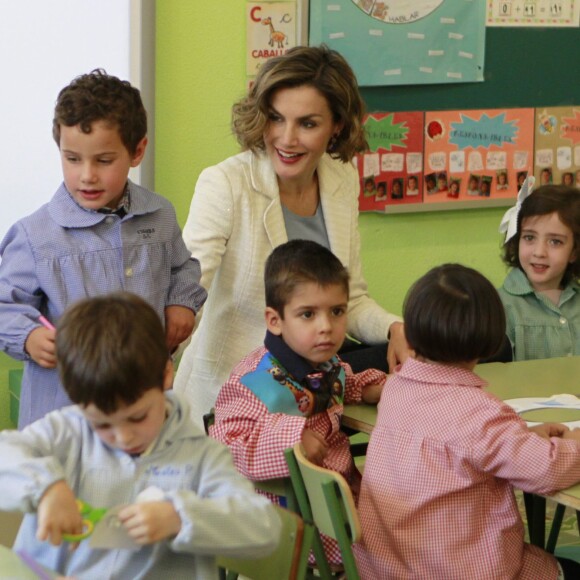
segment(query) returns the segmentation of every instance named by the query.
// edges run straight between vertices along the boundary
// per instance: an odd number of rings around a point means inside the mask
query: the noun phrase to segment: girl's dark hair
[[[58,369],[64,388],[72,402],[85,406],[93,404],[105,414],[116,412],[120,404],[132,405],[149,389],[163,389],[164,376],[169,357],[163,326],[155,310],[140,297],[127,293],[116,293],[79,301],[68,309],[57,325],[56,344]]]
[[[264,278],[266,306],[273,308],[284,319],[284,306],[290,301],[293,293],[298,285],[310,282],[321,286],[338,285],[342,286],[348,298],[349,292],[349,275],[347,270],[336,256],[328,249],[313,241],[301,240],[292,240],[275,248],[266,261]]]
[[[254,151],[265,150],[264,135],[268,125],[271,104],[274,93],[279,89],[306,86],[314,87],[324,96],[332,113],[334,122],[343,124],[341,131],[329,145],[328,151],[331,156],[345,162],[350,162],[355,153],[368,149],[363,125],[364,105],[354,73],[345,59],[337,52],[323,45],[317,47],[296,46],[281,56],[270,58],[262,65],[246,97],[235,104],[232,110],[232,129],[242,148]]]
[[[405,335],[410,346],[418,355],[435,362],[450,363],[463,363],[490,357],[499,351],[504,340],[506,323],[503,305],[497,292],[491,282],[476,270],[457,264],[444,264],[429,271],[414,284],[407,295],[404,306]]]
[[[519,246],[523,219],[531,217],[548,215],[556,212],[560,220],[572,231],[574,243],[574,250],[577,254],[580,250],[580,190],[574,187],[559,185],[543,185],[531,193],[523,202],[518,215],[517,228],[517,233],[504,244],[502,257],[507,266],[516,267],[522,269],[519,259]],[[574,262],[568,264],[561,282],[562,287],[566,286],[569,282],[580,278],[580,261],[576,258]]]
[[[55,109],[53,123],[53,139],[60,145],[61,126],[71,127],[79,125],[83,133],[90,134],[94,122],[103,121],[117,128],[122,142],[131,155],[135,154],[139,143],[147,135],[147,115],[138,89],[114,76],[108,75],[103,69],[96,69],[91,72],[77,77],[59,92]]]

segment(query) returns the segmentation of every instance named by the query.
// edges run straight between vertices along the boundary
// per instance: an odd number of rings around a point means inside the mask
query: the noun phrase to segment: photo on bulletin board
[[[515,198],[519,188],[529,171],[533,171],[534,133],[534,108],[523,109],[447,111],[429,112],[425,114],[424,187],[423,204],[446,203],[456,201],[483,201]]]
[[[393,113],[382,112],[365,115],[364,125],[370,150],[355,157],[360,178],[359,211],[385,211],[386,206],[393,206],[411,204],[420,204],[423,200],[422,170],[423,166],[423,132],[424,112],[399,112]]]
[[[580,107],[540,107],[536,109],[535,122],[535,175],[537,185],[550,183],[580,186]]]

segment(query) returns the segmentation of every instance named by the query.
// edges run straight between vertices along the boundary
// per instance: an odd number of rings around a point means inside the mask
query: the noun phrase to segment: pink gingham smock
[[[549,441],[528,430],[524,421],[508,406],[482,389],[486,382],[471,371],[408,359],[383,390],[376,424],[368,449],[359,502],[359,509],[363,533],[361,543],[354,547],[363,580],[392,579],[511,579],[548,580],[557,578],[557,561],[541,549],[524,543],[524,528],[514,496],[513,487],[532,493],[548,494],[580,481],[580,442],[552,437]]]

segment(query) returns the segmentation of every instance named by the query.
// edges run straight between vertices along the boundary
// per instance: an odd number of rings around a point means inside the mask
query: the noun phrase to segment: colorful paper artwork
[[[535,176],[538,184],[553,183],[580,186],[580,107],[551,107],[537,108],[535,118]]]
[[[357,157],[356,161],[361,181],[361,190],[359,198],[359,207],[361,211],[382,211],[389,205],[414,204],[423,202],[423,112],[408,112],[386,113],[367,114],[364,122],[370,151]]]
[[[424,204],[457,201],[515,198],[518,190],[528,172],[533,170],[534,108],[518,109],[449,111],[427,112],[425,116]]]

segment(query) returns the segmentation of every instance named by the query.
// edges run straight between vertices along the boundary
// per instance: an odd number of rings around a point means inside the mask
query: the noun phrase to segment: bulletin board
[[[362,87],[361,92],[369,112],[436,111],[479,109],[555,107],[580,106],[580,90],[575,79],[575,71],[580,71],[579,28],[486,28],[486,45],[484,81],[480,83],[465,83],[438,85],[420,85],[373,87]],[[505,206],[513,203],[512,198],[480,201],[452,201],[448,203],[416,204],[389,204],[384,211],[390,213],[443,210],[483,207]]]

